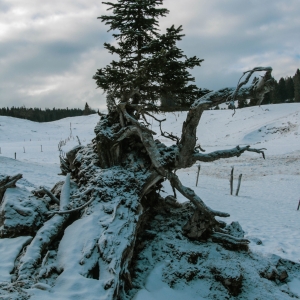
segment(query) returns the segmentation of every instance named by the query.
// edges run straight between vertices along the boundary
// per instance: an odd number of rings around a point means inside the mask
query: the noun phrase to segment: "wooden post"
[[[298,205],[297,210],[299,210],[300,204],[300,198],[299,201]]]
[[[42,148],[42,144],[41,147],[41,152],[43,152]]]
[[[23,147],[23,151],[25,154],[25,147]]]
[[[200,173],[200,169],[201,167],[199,163],[198,166],[197,176],[196,183],[196,188],[198,184],[199,175]]]
[[[233,192],[233,175],[234,169],[233,165],[231,170],[230,185],[230,193],[232,196]]]
[[[16,158],[16,151],[15,153],[15,160]]]
[[[241,183],[242,175],[243,174],[240,174],[238,180],[238,184],[236,192],[236,196],[238,196],[239,191]]]

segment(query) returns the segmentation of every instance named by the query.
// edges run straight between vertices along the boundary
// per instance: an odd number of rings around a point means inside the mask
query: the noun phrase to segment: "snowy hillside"
[[[197,134],[199,143],[206,152],[246,145],[265,148],[266,160],[256,153],[244,153],[241,157],[221,160],[211,163],[201,163],[201,168],[198,186],[195,186],[196,182],[197,165],[177,172],[183,184],[192,188],[210,208],[230,213],[230,217],[225,222],[238,221],[245,232],[245,237],[251,241],[250,248],[254,253],[268,257],[273,254],[300,264],[300,211],[296,210],[300,195],[300,104],[278,104],[237,110],[233,117],[231,110],[213,110],[205,111],[198,128]],[[94,136],[94,128],[100,117],[96,114],[87,116],[70,118],[48,123],[35,123],[30,121],[0,116],[0,174],[14,175],[21,172],[24,178],[19,180],[17,185],[30,190],[41,185],[52,188],[55,183],[64,179],[60,174],[58,144],[63,141],[62,151],[66,152],[78,144],[77,135],[83,145],[89,143]],[[145,284],[145,288],[136,294],[135,300],[160,299],[210,299],[207,293],[198,293],[196,287],[186,285],[174,291],[164,282],[161,265],[153,263]],[[27,241],[25,237],[17,241],[6,239],[0,239],[0,282],[9,280],[14,261],[21,246]],[[162,130],[179,135],[187,112],[177,112],[155,116],[160,119],[166,118],[168,120],[162,123]],[[229,176],[232,166],[234,166],[234,190],[236,189],[238,175],[243,173],[239,197],[229,195]],[[300,297],[300,274],[291,278],[285,288],[295,296]],[[161,136],[158,123],[150,119],[152,129],[163,143],[170,145],[171,141]],[[165,183],[163,197],[172,193],[172,188]],[[185,201],[179,196],[178,201]],[[253,294],[249,299],[258,296]],[[209,289],[206,285],[202,289]],[[63,299],[75,299],[67,297]]]

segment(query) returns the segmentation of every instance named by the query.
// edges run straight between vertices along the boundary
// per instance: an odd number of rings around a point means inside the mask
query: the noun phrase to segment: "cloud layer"
[[[103,43],[112,40],[111,33],[107,33],[108,28],[96,18],[106,12],[106,7],[101,2],[89,0],[53,0],[49,2],[34,0],[11,0],[0,2],[0,106],[53,107],[83,107],[86,101],[94,108],[105,108],[105,97],[96,86],[92,77],[96,70],[108,64],[112,58],[103,48]],[[177,26],[182,25],[186,36],[179,44],[188,56],[195,55],[205,59],[201,67],[192,71],[198,86],[214,89],[235,85],[242,72],[256,66],[273,66],[275,79],[293,75],[300,66],[300,41],[299,37],[300,21],[300,9],[299,0],[266,0],[262,1],[254,0],[243,1],[237,0],[193,0],[181,1],[165,0],[164,6],[170,10],[170,14],[161,20],[162,30],[173,24]]]

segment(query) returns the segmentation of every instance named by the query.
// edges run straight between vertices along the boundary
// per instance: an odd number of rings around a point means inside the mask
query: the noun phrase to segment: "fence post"
[[[240,174],[238,180],[238,184],[236,192],[236,196],[238,196],[239,191],[241,183],[242,175],[243,174]]]
[[[233,175],[234,169],[233,165],[231,170],[230,185],[230,193],[232,196],[233,192]]]
[[[15,160],[16,158],[16,152],[14,153],[15,155]]]
[[[198,165],[197,177],[196,182],[196,188],[198,184],[199,175],[201,166],[200,165],[199,163]]]
[[[299,200],[298,206],[297,210],[299,210],[300,204],[300,198]]]

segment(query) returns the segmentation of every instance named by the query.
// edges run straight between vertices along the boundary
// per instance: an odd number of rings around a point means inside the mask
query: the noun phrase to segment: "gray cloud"
[[[108,64],[112,58],[103,48],[103,42],[112,40],[111,33],[107,33],[107,27],[96,18],[106,12],[106,7],[102,3],[89,0],[53,0],[49,2],[33,0],[0,1],[0,106],[21,106],[19,105],[42,107],[83,107],[85,102],[96,108],[105,107],[105,97],[96,86],[92,77],[96,70]],[[188,56],[196,55],[205,59],[201,67],[192,71],[199,86],[214,89],[235,85],[242,72],[259,65],[272,66],[275,79],[293,75],[300,64],[299,16],[300,12],[299,0],[286,1],[282,0],[250,0],[246,1],[234,0],[195,0],[181,1],[165,0],[164,6],[170,10],[170,14],[161,20],[161,30],[171,25],[182,25],[186,36],[180,44]]]

